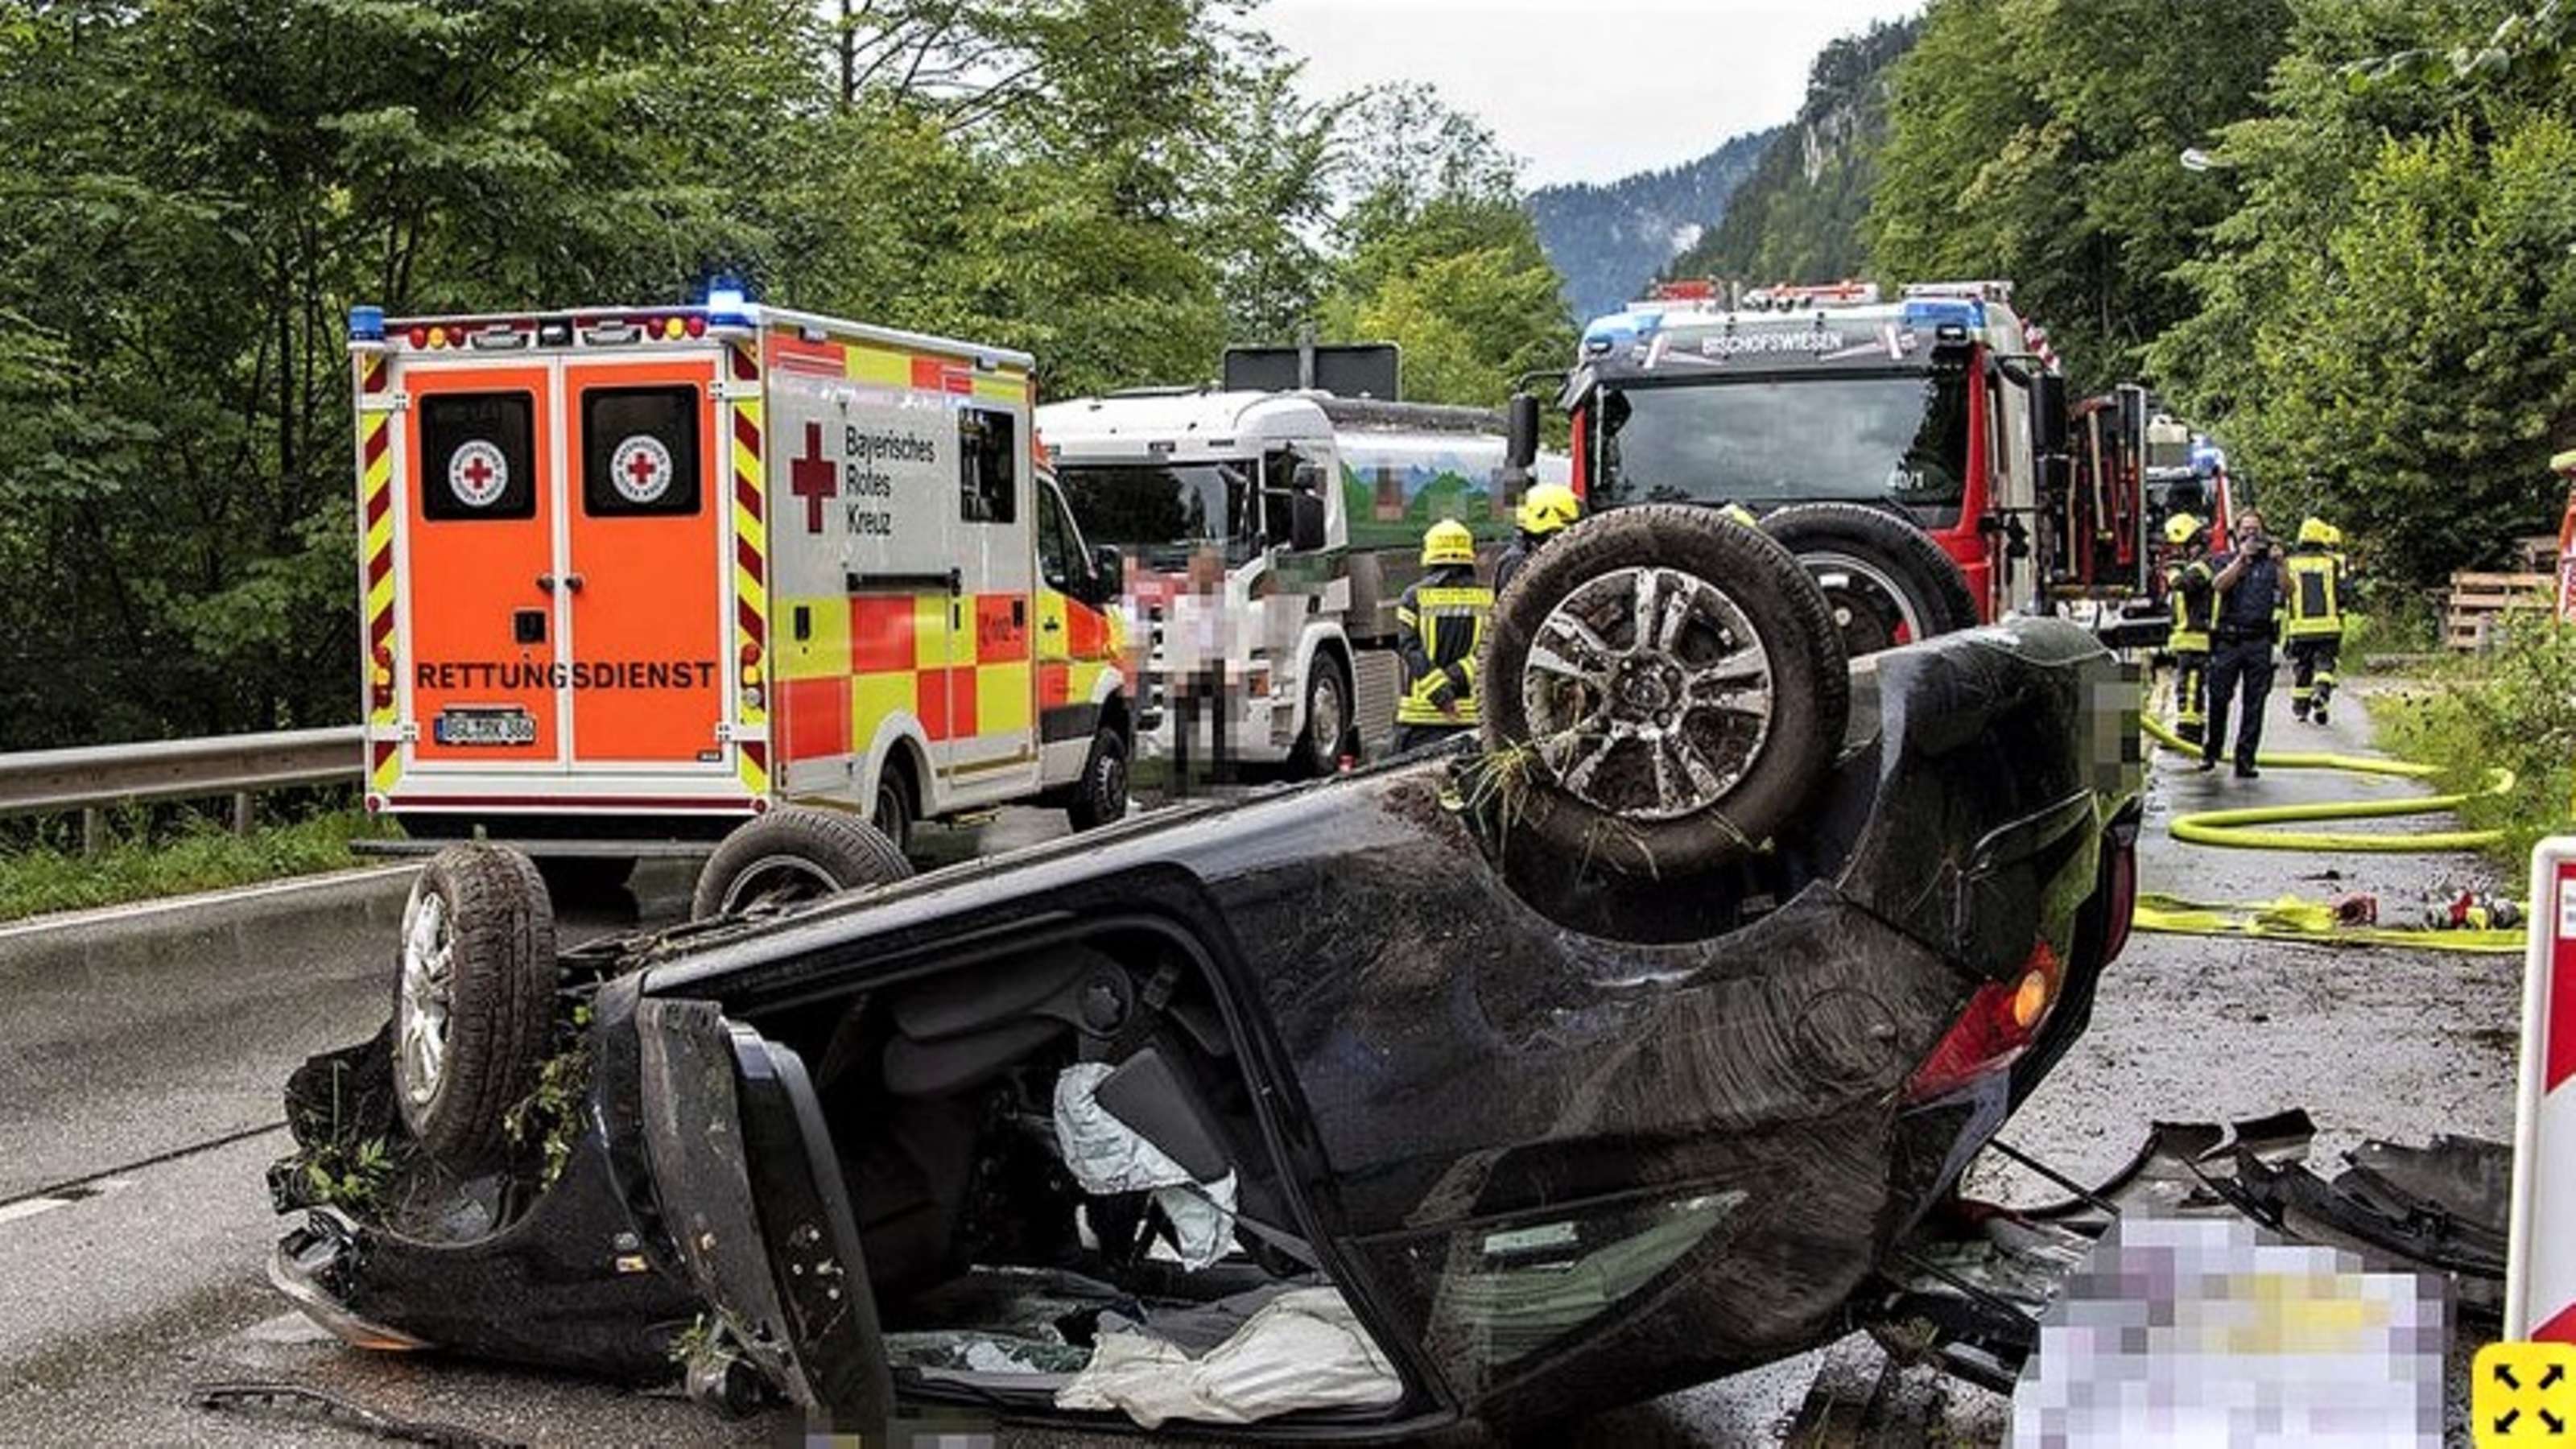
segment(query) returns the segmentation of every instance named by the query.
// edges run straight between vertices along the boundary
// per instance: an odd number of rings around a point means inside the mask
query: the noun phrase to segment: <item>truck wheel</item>
[[[1534,558],[1496,609],[1486,654],[1483,743],[1510,797],[1506,814],[1572,862],[1595,861],[1627,874],[1665,876],[1701,870],[1750,853],[1795,815],[1840,747],[1849,709],[1849,675],[1823,592],[1789,552],[1764,534],[1702,507],[1640,504],[1581,522]]]
[[[914,814],[913,798],[907,772],[890,760],[881,770],[870,823],[901,853],[907,851]]]
[[[597,901],[611,896],[627,885],[637,863],[633,858],[578,856],[539,858],[534,864],[553,901],[563,903]]]
[[[1859,656],[1976,625],[1980,618],[1963,569],[1928,535],[1905,520],[1878,508],[1846,503],[1815,503],[1784,508],[1762,518],[1761,528],[1795,555],[1823,590],[1849,656]]]
[[[1128,809],[1128,748],[1125,738],[1116,728],[1102,727],[1095,735],[1080,778],[1075,784],[1065,811],[1071,828],[1079,833],[1121,819]]]
[[[392,1051],[396,1102],[404,1124],[431,1156],[450,1171],[471,1173],[504,1155],[504,1115],[532,1090],[551,1035],[557,973],[554,925],[546,889],[532,860],[514,849],[477,843],[450,846],[431,859],[416,880],[403,915]]]
[[[1350,685],[1337,658],[1320,651],[1313,656],[1305,691],[1305,727],[1298,739],[1293,764],[1303,778],[1318,778],[1336,772],[1342,747],[1350,731],[1352,718]]]
[[[852,888],[907,879],[913,872],[905,857],[877,827],[850,814],[792,806],[774,809],[732,831],[708,860],[694,889],[692,919],[701,920],[737,913],[756,905],[779,905],[819,899]]]

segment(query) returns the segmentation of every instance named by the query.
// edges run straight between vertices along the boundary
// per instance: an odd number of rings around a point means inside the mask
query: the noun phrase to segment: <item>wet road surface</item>
[[[307,1053],[364,1038],[390,1008],[392,938],[408,875],[381,873],[232,901],[0,929],[0,1355],[0,1443],[358,1444],[365,1438],[312,1420],[218,1415],[184,1405],[190,1387],[206,1380],[274,1377],[342,1393],[371,1408],[535,1443],[722,1444],[768,1439],[790,1427],[775,1419],[727,1425],[682,1400],[435,1358],[348,1352],[286,1310],[263,1276],[279,1224],[265,1202],[264,1167],[288,1149],[276,1092]],[[2510,1135],[2517,959],[2140,935],[2104,983],[2093,1026],[2005,1135],[2085,1179],[2125,1161],[2151,1119],[2229,1119],[2307,1105],[2324,1128],[2314,1156],[2321,1169],[2361,1136]],[[2001,1398],[1914,1371],[1894,1372],[1864,1339],[1605,1417],[1582,1434],[1587,1445],[1775,1443],[1792,1430],[1800,1443],[1994,1443],[2005,1428]],[[2414,791],[2407,783],[2274,770],[2258,783],[2187,774],[2163,766],[2141,848],[2145,888],[2218,900],[2375,890],[2391,908],[2477,871],[2461,857],[2307,856],[2180,847],[2162,832],[2170,811]],[[687,871],[658,865],[639,873],[631,899],[568,914],[567,937],[675,921],[686,912]],[[1032,842],[1061,830],[1055,814],[1011,810],[980,832],[931,832],[923,853],[936,860]],[[2326,737],[2291,725],[2276,693],[2271,743],[2318,748]],[[2362,711],[2347,705],[2331,732],[2331,748],[2363,749]],[[1988,1195],[2055,1195],[1994,1176],[1977,1184]]]

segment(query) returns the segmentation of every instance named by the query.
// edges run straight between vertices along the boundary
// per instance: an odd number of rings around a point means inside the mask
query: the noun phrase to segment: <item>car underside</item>
[[[281,1211],[299,1211],[272,1276],[344,1337],[668,1382],[736,1407],[775,1392],[844,1427],[936,1402],[1110,1427],[1175,1419],[1280,1433],[1392,1436],[1463,1418],[1536,1426],[1774,1360],[1850,1331],[1892,1255],[1951,1198],[1961,1171],[2083,1027],[2097,977],[2125,937],[2138,790],[2134,684],[2088,634],[2044,619],[1957,633],[1852,662],[1849,723],[1794,820],[1722,864],[1663,878],[1568,854],[1527,831],[1511,756],[1457,747],[1233,804],[1177,807],[1094,834],[850,893],[560,952],[541,1087],[512,1108],[508,1147],[463,1168],[407,1139],[387,1036],[308,1062],[288,1090],[300,1152],[271,1175]]]

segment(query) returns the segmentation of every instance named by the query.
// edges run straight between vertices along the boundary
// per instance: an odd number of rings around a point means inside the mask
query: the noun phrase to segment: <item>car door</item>
[[[958,403],[959,473],[956,549],[960,586],[951,617],[950,713],[953,729],[946,760],[951,784],[962,802],[1009,799],[1035,789],[1038,770],[1032,604],[1035,522],[1025,420],[1018,409],[978,398]]]
[[[870,1282],[838,1161],[808,1074],[798,1054],[724,1018],[711,1002],[646,997],[635,1009],[646,1154],[663,1220],[697,1289],[731,1329],[740,1348],[808,1414],[851,1434],[875,1434],[890,1420],[894,1396]]]

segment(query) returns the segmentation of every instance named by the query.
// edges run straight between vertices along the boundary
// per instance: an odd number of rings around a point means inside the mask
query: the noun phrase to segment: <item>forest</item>
[[[1313,101],[1247,0],[71,0],[0,11],[0,518],[0,749],[343,723],[357,692],[347,307],[362,302],[405,314],[683,300],[716,275],[743,277],[765,301],[1032,350],[1045,397],[1210,378],[1226,343],[1369,337],[1402,343],[1413,397],[1497,402],[1515,374],[1568,356],[1572,328],[1521,202],[1515,164],[1481,125],[1422,92],[1396,88]]]

